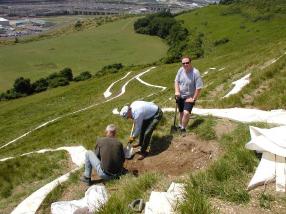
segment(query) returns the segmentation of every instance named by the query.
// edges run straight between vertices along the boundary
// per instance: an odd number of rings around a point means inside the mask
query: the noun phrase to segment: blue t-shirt
[[[195,93],[196,89],[200,89],[203,87],[203,83],[199,72],[196,68],[192,68],[191,71],[187,72],[186,73],[183,67],[181,67],[178,71],[176,76],[175,81],[178,82],[180,93],[181,97],[185,99],[186,98],[193,97]]]

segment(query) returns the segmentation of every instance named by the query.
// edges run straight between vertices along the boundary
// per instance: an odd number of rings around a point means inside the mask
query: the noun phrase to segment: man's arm
[[[134,119],[134,122],[135,128],[132,134],[132,137],[135,138],[139,136],[142,126],[143,122],[143,115],[141,114],[137,117],[139,118]]]
[[[98,144],[98,141],[95,148],[95,152],[94,150],[96,156],[100,159],[100,148]]]
[[[193,102],[195,102],[199,96],[201,92],[201,87],[200,89],[196,89],[195,92],[194,96],[193,97]]]
[[[177,97],[181,96],[180,95],[179,85],[177,81],[175,79],[175,96]]]

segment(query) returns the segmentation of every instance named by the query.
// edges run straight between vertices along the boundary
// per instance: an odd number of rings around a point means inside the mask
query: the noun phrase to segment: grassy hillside
[[[182,21],[192,35],[201,35],[203,41],[204,57],[193,61],[193,65],[198,68],[203,76],[205,87],[201,96],[197,103],[198,107],[234,107],[241,106],[253,108],[267,109],[286,108],[286,93],[285,89],[286,79],[286,33],[285,29],[286,15],[269,9],[270,17],[256,19],[259,14],[256,6],[250,10],[244,5],[213,5],[182,14],[175,18]],[[119,82],[112,88],[113,96],[119,94],[123,84],[140,72],[147,70],[149,66],[135,66],[120,72],[78,83],[73,83],[69,86],[49,90],[42,93],[19,99],[0,103],[0,146],[16,138],[50,120],[60,117],[57,121],[35,131],[4,148],[0,149],[0,159],[45,148],[56,148],[61,146],[82,145],[89,149],[94,147],[96,137],[103,135],[103,131],[107,124],[114,123],[119,127],[118,138],[126,144],[132,123],[112,114],[112,110],[137,99],[153,101],[163,107],[173,107],[173,81],[180,64],[157,65],[158,66],[140,78],[146,82],[167,87],[165,91],[147,86],[134,79],[127,85],[125,94],[113,100],[104,99],[103,93],[112,82],[124,76],[129,71],[133,71],[127,78]],[[180,176],[143,174],[136,178],[130,175],[124,176],[122,180],[106,183],[112,199],[101,211],[102,213],[119,212],[129,213],[127,206],[131,200],[139,197],[148,198],[150,190],[165,190],[171,181],[182,181],[188,184],[187,191],[187,202],[180,207],[180,213],[216,213],[215,207],[222,204],[231,208],[237,208],[238,213],[270,213],[273,206],[282,208],[273,210],[279,214],[285,204],[285,197],[280,197],[271,192],[267,193],[262,190],[252,193],[245,190],[248,182],[258,161],[256,156],[244,148],[244,144],[249,140],[248,124],[230,123],[225,134],[221,135],[215,129],[219,119],[208,117],[204,118],[198,117],[191,120],[189,132],[203,142],[217,142],[220,155],[209,168],[197,172],[189,171]],[[52,39],[11,46],[1,47],[0,52],[4,50],[20,62],[8,65],[23,68],[24,61],[18,59],[20,55],[35,52],[41,49],[28,66],[35,72],[29,77],[37,77],[35,66],[42,60],[41,64],[53,63],[58,68],[66,63],[76,71],[91,70],[113,62],[121,62],[125,64],[142,64],[154,61],[164,55],[166,48],[160,39],[134,34],[132,30],[133,19],[126,19],[93,29]],[[3,180],[0,197],[0,211],[7,214],[16,204],[12,202],[7,210],[4,203],[10,203],[14,193],[6,192],[13,184],[22,198],[30,192],[19,188],[17,181],[10,178],[18,175],[19,170],[27,171],[27,165],[18,164],[12,162],[0,162],[0,170],[4,171],[13,164],[18,165]],[[46,214],[51,202],[63,199],[68,195],[72,200],[83,196],[85,189],[78,180],[80,171],[67,183],[57,188],[46,200],[41,212]],[[173,117],[172,113],[164,113],[164,120],[154,135],[158,142],[168,136]],[[250,83],[238,94],[222,99],[233,87],[232,82],[239,79],[251,72]],[[31,158],[33,163],[39,161],[39,168],[46,159],[51,159],[51,165],[61,158],[59,154],[45,154],[41,158],[36,155]],[[31,168],[30,173],[35,175],[35,179],[27,178],[31,182],[34,189],[38,187],[35,180],[42,181],[41,173]],[[57,170],[47,172],[46,176],[54,177],[59,174]],[[73,114],[69,113],[91,106],[87,110]],[[261,127],[268,127],[268,124],[254,124]],[[43,75],[55,68],[43,70]],[[65,173],[60,164],[56,168]],[[139,190],[138,185],[145,187]],[[236,6],[241,10],[233,10]],[[51,46],[56,50],[48,50]],[[0,75],[5,74],[1,69]],[[14,76],[21,76],[18,72]]]
[[[285,24],[286,18],[285,14],[277,13],[271,13],[270,17],[266,19],[258,19],[250,18],[250,12],[245,11],[244,7],[238,11],[233,9],[234,6],[213,5],[181,15],[177,18],[185,23],[184,24],[193,35],[202,35],[203,45],[205,53],[203,58],[199,60],[195,64],[200,70],[202,74],[209,72],[204,75],[205,87],[202,95],[202,99],[207,101],[201,103],[206,106],[219,106],[223,107],[238,106],[254,106],[264,109],[280,108],[286,105],[285,100],[285,91],[282,86],[277,85],[272,89],[270,83],[281,81],[285,85],[285,67],[286,37]],[[231,83],[243,77],[251,72],[253,80],[246,89],[237,95],[223,100],[221,98],[229,92],[233,86]],[[259,81],[259,85],[264,85],[257,94],[257,81]],[[270,103],[266,101],[274,97],[279,100]],[[274,60],[278,60],[277,64],[270,64]],[[260,96],[266,98],[263,100],[255,96]],[[269,96],[270,88],[273,96]],[[252,8],[252,12],[258,11]],[[216,69],[210,71],[211,67]],[[252,96],[252,100],[247,98]],[[253,18],[257,16],[252,14]],[[272,73],[270,76],[266,73]]]
[[[13,45],[5,46],[0,47],[0,91],[10,88],[17,77],[22,76],[30,78],[34,80],[44,77],[53,72],[58,71],[66,67],[70,67],[75,74],[85,71],[95,72],[106,65],[116,63],[121,63],[125,65],[133,65],[151,63],[159,59],[165,54],[167,47],[164,42],[156,37],[145,36],[133,33],[133,23],[136,18],[129,18],[110,23],[100,26],[66,35],[59,36],[55,38],[21,44],[21,43]]]

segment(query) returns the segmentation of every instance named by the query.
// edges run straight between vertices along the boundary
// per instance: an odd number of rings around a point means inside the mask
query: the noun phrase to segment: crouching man
[[[160,121],[162,119],[163,113],[159,106],[151,102],[141,101],[135,101],[129,106],[125,106],[121,109],[120,114],[123,118],[130,119],[132,119],[135,125],[135,129],[133,131],[129,140],[129,144],[136,140],[134,139],[138,137],[139,137],[139,141],[138,143],[133,145],[133,147],[137,147],[140,146],[141,148],[139,154],[138,160],[142,160],[148,155],[147,151],[146,151],[150,143],[151,138],[153,132]]]
[[[96,144],[95,151],[90,151],[90,150],[86,152],[85,161],[85,168],[84,175],[80,180],[91,186],[91,179],[92,169],[94,169],[99,177],[105,180],[113,179],[121,175],[123,170],[123,166],[125,159],[123,147],[122,143],[116,139],[116,129],[115,125],[111,124],[106,127],[106,137],[98,138]]]

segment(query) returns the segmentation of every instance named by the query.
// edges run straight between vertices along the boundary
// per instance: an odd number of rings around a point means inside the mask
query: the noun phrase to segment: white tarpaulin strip
[[[71,173],[76,171],[79,170],[84,163],[86,150],[85,148],[81,146],[76,146],[78,147],[61,147],[55,150],[45,149],[38,151],[38,153],[41,153],[49,151],[67,150],[71,156],[72,160],[78,167],[70,172],[62,176],[47,184],[33,193],[19,204],[13,211],[11,214],[31,214],[35,213],[40,206],[42,202],[51,191],[60,184],[66,181],[69,177]],[[30,154],[29,152],[25,155]]]
[[[170,214],[174,213],[176,209],[179,202],[183,200],[184,193],[185,191],[184,184],[180,184],[172,182],[167,192],[158,192],[152,191],[150,197],[149,201],[146,203],[145,208],[145,214]]]
[[[285,192],[286,179],[285,170],[286,167],[285,162],[285,157],[277,156],[276,157],[276,168],[275,166],[276,174],[276,191],[283,192]]]
[[[265,111],[257,109],[236,108],[218,109],[207,109],[193,108],[192,114],[193,113],[199,115],[206,116],[211,115],[216,117],[225,118],[236,121],[249,123],[250,122],[262,122],[276,124],[282,125],[286,125],[286,112],[284,109],[280,109],[268,111]],[[167,107],[169,108],[162,108],[163,113],[164,112],[174,112],[176,108],[171,108]]]
[[[286,180],[286,166],[285,162],[286,152],[286,126],[282,126],[269,129],[263,129],[255,127],[250,127],[251,139],[245,146],[248,149],[257,151],[263,153],[261,161],[257,168],[255,173],[248,186],[248,189],[252,189],[257,186],[267,183],[272,180],[276,179],[276,191],[285,192]]]
[[[250,75],[251,75],[250,73],[246,75],[240,79],[233,82],[231,83],[235,85],[231,91],[222,98],[230,97],[229,96],[237,93],[242,90],[242,88],[248,84],[249,84],[250,80]]]
[[[73,162],[78,166],[80,166],[84,164],[85,158],[86,149],[82,146],[75,146],[73,147],[60,147],[56,149],[44,149],[37,151],[22,154],[19,156],[28,156],[28,155],[37,153],[41,154],[43,153],[57,151],[64,150],[68,151],[71,157]],[[1,162],[15,158],[16,157],[8,157],[6,158],[0,159]]]
[[[101,185],[94,185],[89,188],[88,189],[85,194],[85,197],[79,200],[55,202],[51,204],[51,213],[54,214],[72,214],[76,211],[79,211],[79,209],[87,209],[85,210],[89,212],[87,213],[93,213],[96,211],[103,205],[107,202],[108,198],[107,192],[105,187]],[[81,213],[85,213],[87,212],[83,212]]]
[[[40,206],[42,202],[51,191],[60,184],[66,181],[69,177],[71,173],[76,171],[80,169],[80,167],[77,167],[77,168],[66,174],[62,176],[47,184],[38,190],[33,193],[23,201],[13,210],[11,214],[34,214]]]
[[[268,152],[264,152],[262,156],[261,160],[256,170],[254,175],[251,180],[247,188],[249,190],[253,189],[258,186],[261,185],[263,185],[272,181],[275,179],[275,155],[272,154]]]

